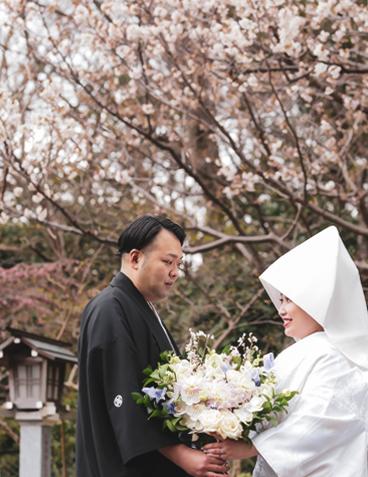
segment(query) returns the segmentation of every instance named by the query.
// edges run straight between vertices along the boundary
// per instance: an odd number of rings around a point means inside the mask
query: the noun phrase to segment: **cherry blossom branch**
[[[307,183],[308,185],[308,177],[306,167],[304,161],[305,161],[304,156],[302,152],[300,143],[299,138],[286,110],[282,101],[274,85],[271,72],[269,74],[269,82],[272,90],[282,111],[284,117],[287,125],[294,139],[295,144],[299,159],[299,162],[302,170],[304,181],[304,201],[307,202],[308,198]]]
[[[25,178],[44,199],[48,202],[66,218],[68,222],[72,224],[72,227],[66,227],[61,225],[46,221],[38,220],[38,222],[42,223],[48,223],[48,225],[56,227],[65,231],[68,230],[68,231],[89,237],[96,241],[100,243],[108,244],[115,243],[109,239],[102,239],[97,235],[89,230],[84,229],[76,219],[63,207],[55,200],[46,193],[39,184],[32,180],[29,175],[25,170],[22,165],[21,161],[17,158],[6,141],[4,145],[6,152],[7,156],[12,158],[19,168],[19,170],[15,169],[14,170],[21,174],[23,178]]]

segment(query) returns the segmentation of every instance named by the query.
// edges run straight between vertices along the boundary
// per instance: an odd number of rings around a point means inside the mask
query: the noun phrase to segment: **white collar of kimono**
[[[358,270],[345,247],[335,226],[330,226],[283,255],[266,269],[259,278],[277,309],[280,307],[280,292],[286,296],[313,317],[324,329],[329,340],[352,361],[363,368],[368,368],[368,316],[366,304]]]

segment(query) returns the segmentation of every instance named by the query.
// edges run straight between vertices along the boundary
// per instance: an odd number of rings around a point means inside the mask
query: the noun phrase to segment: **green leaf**
[[[143,397],[143,401],[144,405],[148,406],[152,406],[153,404],[153,403],[148,395],[144,395]]]
[[[164,363],[168,363],[172,357],[173,356],[173,352],[168,350],[163,352],[160,355],[160,361]]]
[[[134,401],[138,404],[142,404],[144,399],[144,395],[138,392],[132,392],[131,395]]]
[[[171,432],[175,432],[177,431],[175,426],[171,420],[168,420],[166,421],[167,427]]]
[[[143,371],[143,374],[147,376],[150,376],[153,371],[152,367],[150,366],[146,367]]]
[[[230,353],[231,349],[231,345],[229,344],[228,344],[222,349],[221,353],[228,355]]]

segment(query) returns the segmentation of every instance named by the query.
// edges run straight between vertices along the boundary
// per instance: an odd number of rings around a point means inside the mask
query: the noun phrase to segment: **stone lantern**
[[[69,349],[69,345],[63,342],[12,328],[7,328],[11,336],[0,345],[0,365],[7,367],[9,374],[9,399],[2,408],[11,411],[20,424],[20,477],[50,477],[50,427],[58,421],[66,368],[67,364],[77,364],[77,358]]]

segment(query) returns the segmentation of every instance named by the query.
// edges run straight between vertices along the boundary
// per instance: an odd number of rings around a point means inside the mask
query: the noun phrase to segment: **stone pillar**
[[[56,413],[52,415],[48,414],[49,409],[43,409],[39,411],[25,411],[16,413],[15,418],[20,423],[20,448],[19,471],[19,477],[51,477],[51,438],[52,426],[59,421],[59,417]]]
[[[44,425],[42,421],[20,421],[20,446],[19,477],[50,477],[51,473],[51,427],[48,425]]]

